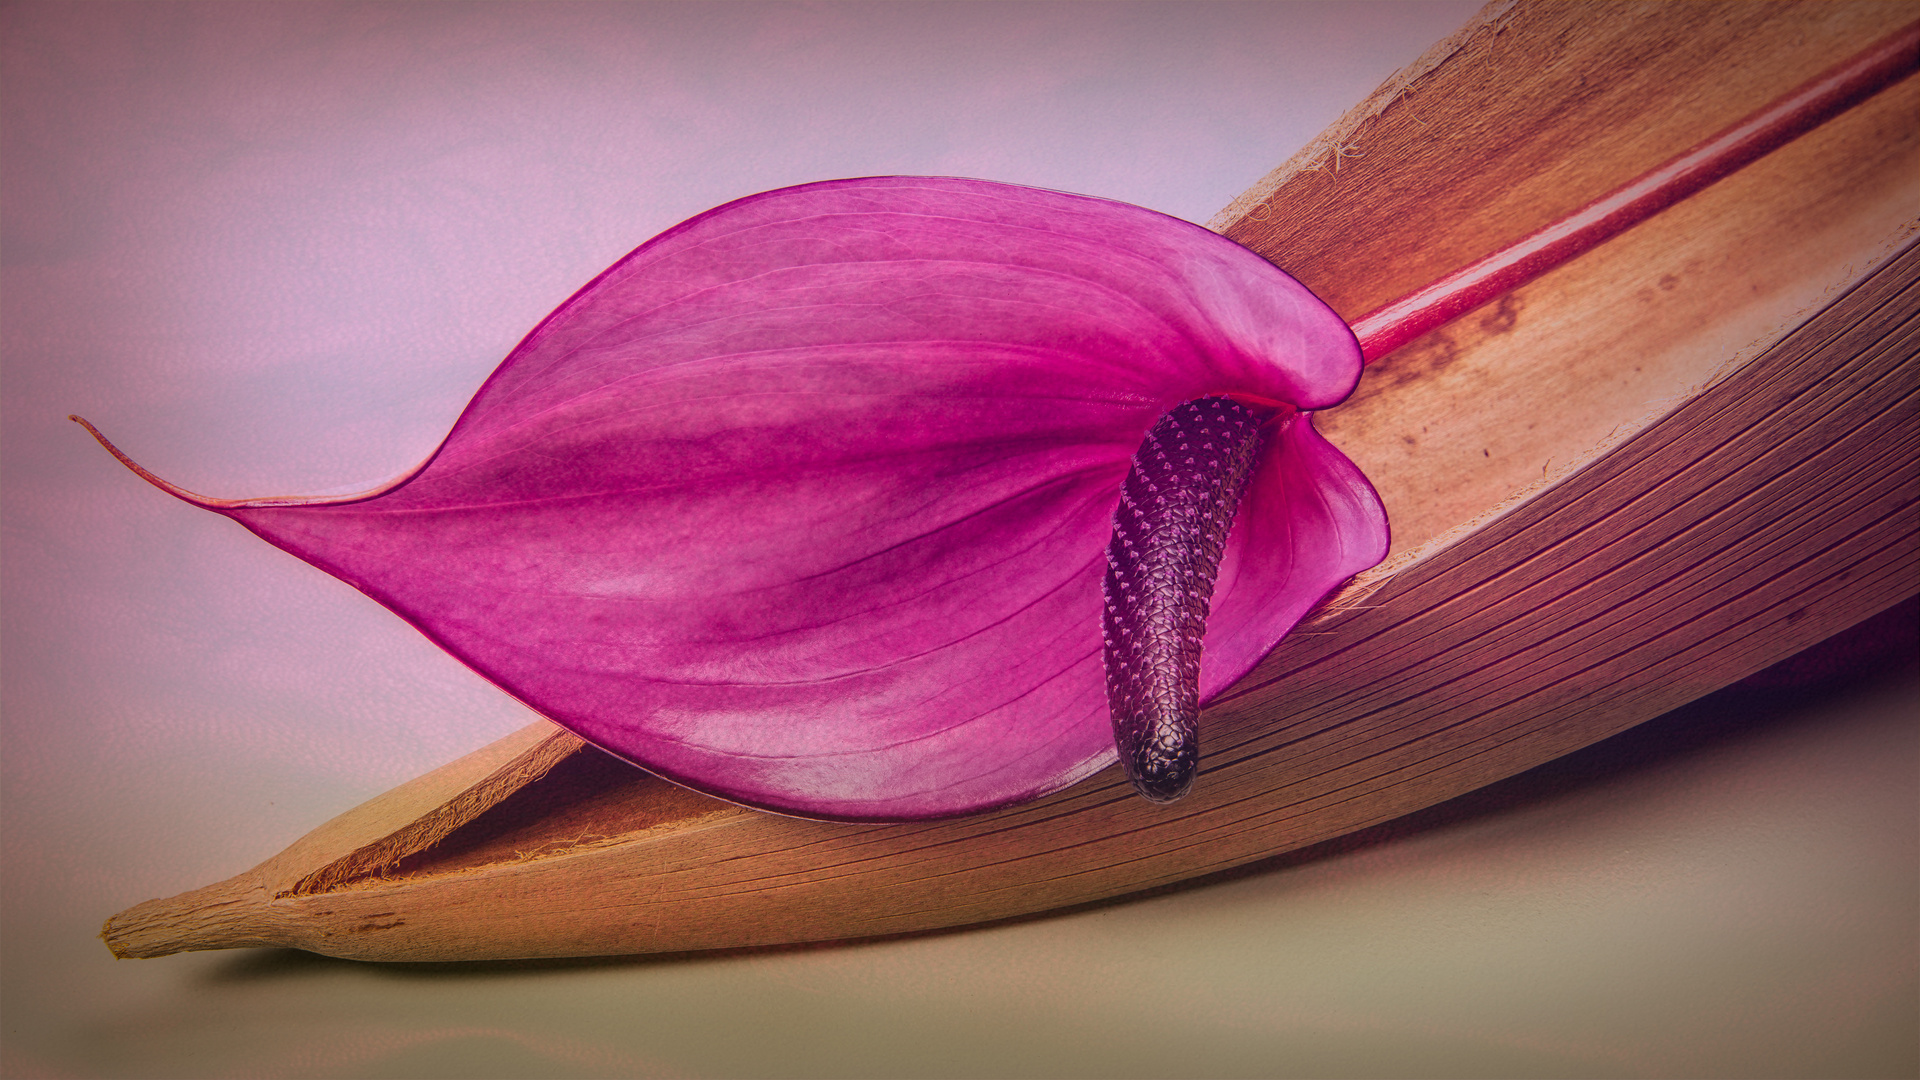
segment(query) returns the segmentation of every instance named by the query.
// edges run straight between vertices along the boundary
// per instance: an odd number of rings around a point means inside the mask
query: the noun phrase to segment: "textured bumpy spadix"
[[[1227,395],[1265,409],[1310,410],[1340,401],[1357,381],[1361,357],[1348,327],[1303,288],[1249,251],[1193,225],[1124,204],[984,182],[918,177],[828,182],[751,196],[683,223],[627,256],[551,315],[496,369],[427,464],[371,493],[343,498],[211,500],[180,492],[371,595],[514,696],[601,747],[680,782],[752,805],[826,818],[899,819],[963,813],[1056,790],[1114,761],[1101,653],[1103,555],[1130,460],[1161,415],[1192,399]],[[1249,466],[1239,514],[1224,538],[1198,689],[1203,700],[1243,674],[1331,587],[1385,553],[1385,520],[1370,486],[1300,415],[1272,431]]]
[[[1224,397],[1184,403],[1170,411],[1148,432],[1126,478],[1107,551],[1103,629],[1109,702],[1120,761],[1136,789],[1151,801],[1170,802],[1187,793],[1198,765],[1197,719],[1202,646],[1217,572],[1262,436],[1263,414]]]

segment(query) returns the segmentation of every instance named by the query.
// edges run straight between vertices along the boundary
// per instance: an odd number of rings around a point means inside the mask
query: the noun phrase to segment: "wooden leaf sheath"
[[[1117,769],[1038,802],[964,819],[901,825],[815,823],[744,810],[666,785],[538,724],[342,815],[254,870],[205,889],[139,905],[109,920],[104,937],[123,956],[274,944],[369,960],[442,960],[674,951],[855,937],[965,924],[1091,901],[1239,865],[1408,813],[1581,747],[1763,668],[1920,590],[1920,413],[1914,371],[1920,352],[1920,81],[1911,78],[1651,221],[1374,365],[1353,400],[1316,420],[1377,484],[1394,522],[1397,555],[1335,597],[1200,719],[1206,755],[1194,794],[1169,806],[1139,800]],[[1714,131],[1912,18],[1909,4],[1807,4],[1579,5],[1495,5],[1401,74],[1213,223],[1288,268],[1350,318],[1531,230]]]

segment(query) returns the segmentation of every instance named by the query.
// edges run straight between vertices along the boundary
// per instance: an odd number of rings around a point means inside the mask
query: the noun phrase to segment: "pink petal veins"
[[[1222,394],[1309,411],[1342,400],[1360,375],[1360,352],[1345,324],[1301,286],[1252,253],[1199,227],[1122,203],[971,180],[890,177],[828,182],[755,195],[698,216],[640,247],[562,305],[490,376],[430,462],[374,493],[338,500],[195,500],[370,594],[511,694],[597,745],[676,781],[746,804],[831,819],[911,819],[969,812],[1056,791],[1114,761],[1099,645],[1104,552],[1128,464],[1150,426],[1179,402]],[[1386,522],[1370,486],[1301,416],[1266,440],[1225,545],[1205,641],[1203,700],[1244,674],[1322,594],[1385,554]]]

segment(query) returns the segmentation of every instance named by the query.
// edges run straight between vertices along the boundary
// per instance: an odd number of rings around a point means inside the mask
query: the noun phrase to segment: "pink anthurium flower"
[[[1066,786],[1115,761],[1115,738],[1146,751],[1130,769],[1150,796],[1171,797],[1191,775],[1191,711],[1248,671],[1332,587],[1385,555],[1388,525],[1376,495],[1356,468],[1314,432],[1309,412],[1344,399],[1362,370],[1354,335],[1336,314],[1264,259],[1195,225],[1126,204],[974,180],[891,177],[828,182],[756,194],[684,222],[631,253],[555,311],[496,369],[427,463],[374,491],[342,497],[215,500],[160,484],[365,591],[515,697],[602,748],[685,785],[761,808],[835,819],[907,819],[956,814],[1032,798]],[[1117,658],[1103,675],[1103,609]]]

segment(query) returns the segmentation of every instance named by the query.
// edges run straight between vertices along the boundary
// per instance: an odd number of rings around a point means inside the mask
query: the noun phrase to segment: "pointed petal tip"
[[[67,418],[83,427],[103,447],[126,468],[155,487],[184,501],[203,508],[217,511],[227,507],[240,505],[241,501],[217,499],[201,495],[178,486],[154,474],[134,461],[112,443],[103,433],[87,420],[76,414],[69,414]]]
[[[86,429],[111,455],[130,471],[157,488],[195,506],[223,514],[236,510],[352,503],[376,496],[403,484],[422,468],[424,464],[393,479],[369,489],[337,494],[229,499],[202,495],[179,486],[158,476],[134,461],[110,441],[98,428],[77,414],[69,414],[67,418]]]

